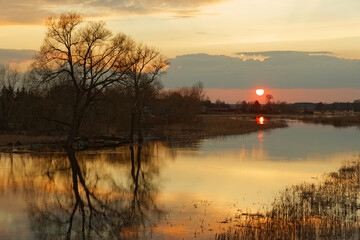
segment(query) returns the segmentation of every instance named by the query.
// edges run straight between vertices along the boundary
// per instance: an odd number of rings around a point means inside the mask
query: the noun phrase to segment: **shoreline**
[[[277,128],[287,127],[286,122],[282,120],[278,121],[266,121],[263,125],[259,124],[253,119],[246,120],[242,119],[236,119],[236,117],[243,117],[235,115],[200,115],[194,124],[184,125],[179,124],[175,125],[158,126],[150,130],[144,131],[144,142],[155,141],[164,141],[176,144],[194,142],[209,138],[237,135],[248,134],[259,131],[264,131]],[[14,133],[0,133],[0,152],[34,151],[53,150],[63,149],[65,138],[60,136],[36,135],[26,134],[26,131],[18,134]],[[129,144],[127,134],[104,135],[79,135],[78,140],[85,146],[83,150],[122,146]]]
[[[360,114],[354,114],[334,115],[325,113],[323,114],[262,114],[266,119],[264,124],[258,124],[255,120],[257,114],[208,114],[198,115],[194,123],[190,124],[175,124],[159,125],[150,129],[144,130],[144,142],[155,141],[165,141],[171,144],[190,144],[204,139],[236,135],[248,134],[259,131],[265,131],[277,128],[287,127],[286,119],[297,120],[308,123],[331,125],[337,127],[341,127],[360,126]],[[45,135],[28,133],[24,130],[17,133],[0,133],[0,152],[31,151],[51,151],[63,149],[66,136]],[[90,149],[108,148],[122,146],[129,144],[128,133],[122,132],[123,133],[96,135],[80,134],[78,141],[85,142],[85,149]]]

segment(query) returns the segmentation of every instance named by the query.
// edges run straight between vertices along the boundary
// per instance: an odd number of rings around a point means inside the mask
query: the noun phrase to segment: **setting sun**
[[[258,96],[262,96],[264,93],[264,89],[256,89],[256,93]]]
[[[104,0],[12,0],[0,0],[0,239],[37,239],[44,235],[48,239],[138,239],[234,239],[360,239],[360,133],[360,0]]]
[[[256,120],[258,124],[263,125],[264,123],[264,117],[260,116],[262,117],[256,117]]]

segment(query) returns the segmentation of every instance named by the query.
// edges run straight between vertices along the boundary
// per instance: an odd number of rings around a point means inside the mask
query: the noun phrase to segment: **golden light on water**
[[[264,89],[256,89],[256,93],[258,96],[262,96],[264,93],[265,92]]]

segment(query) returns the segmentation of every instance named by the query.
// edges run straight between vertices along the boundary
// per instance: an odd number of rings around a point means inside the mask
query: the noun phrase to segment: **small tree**
[[[259,101],[256,100],[256,101],[251,104],[250,109],[252,113],[261,113],[261,103],[260,105]]]
[[[249,105],[248,107],[249,104],[244,100],[243,102],[242,100],[241,106],[241,110],[243,113],[247,113],[249,110]]]
[[[71,119],[62,123],[68,127],[68,135],[66,143],[67,148],[72,146],[80,128],[86,110],[106,88],[122,80],[130,68],[128,59],[128,55],[133,48],[134,42],[127,36],[123,34],[119,34],[113,35],[111,31],[106,28],[104,22],[90,22],[84,23],[81,15],[77,13],[68,13],[60,15],[60,18],[49,18],[47,22],[47,32],[42,46],[33,66],[40,79],[41,86],[50,86],[61,83],[61,84],[71,86],[73,99]]]
[[[315,104],[315,110],[318,111],[323,112],[325,108],[324,104],[322,102],[318,102],[320,103]]]
[[[272,101],[274,98],[272,95],[268,94],[266,94],[266,109],[268,113],[271,113],[272,111]]]
[[[142,114],[144,106],[144,101],[148,95],[161,86],[160,82],[158,80],[159,75],[164,72],[165,69],[168,65],[165,58],[154,48],[146,46],[142,44],[138,44],[132,50],[128,56],[128,62],[130,67],[127,72],[126,76],[121,83],[125,88],[129,90],[133,98],[131,119],[130,140],[132,143],[135,131],[135,126],[137,126],[138,134],[138,139],[142,141]]]
[[[6,65],[0,65],[0,117],[2,123],[0,127],[8,128],[10,123],[14,119],[11,119],[12,111],[14,106],[16,94],[21,77],[18,71],[15,69],[10,68],[10,66]]]
[[[187,124],[194,124],[194,119],[195,121],[197,115],[201,113],[201,108],[205,98],[204,96],[203,85],[200,81],[190,88],[184,88],[168,91],[166,94],[165,92],[162,100],[166,110],[165,112],[167,119],[167,123],[172,124],[176,123]],[[210,105],[211,108],[211,103],[210,99],[206,100]]]

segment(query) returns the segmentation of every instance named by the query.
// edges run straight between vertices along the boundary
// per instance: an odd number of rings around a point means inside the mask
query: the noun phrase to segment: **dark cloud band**
[[[23,63],[22,62],[33,60],[35,55],[37,51],[33,50],[23,50],[5,49],[0,49],[0,64]]]
[[[360,60],[354,60],[339,58],[333,56],[329,56],[330,52],[307,52],[285,51],[275,51],[271,52],[247,52],[238,54],[251,55],[263,55],[267,57],[262,61],[249,59],[245,61],[241,58],[216,55],[199,54],[179,56],[170,60],[170,66],[167,71],[166,79],[164,81],[164,85],[169,88],[178,87],[189,86],[198,81],[203,82],[206,88],[243,89],[249,89],[259,86],[282,89],[289,88],[354,88],[360,89]]]
[[[98,16],[122,14],[123,15],[129,14],[144,15],[158,13],[170,13],[175,15],[173,16],[195,16],[204,13],[198,9],[203,6],[220,3],[231,0],[145,0],[109,0],[105,1],[101,0],[88,0],[72,1],[66,0],[62,1],[56,0],[36,0],[34,1],[20,0],[14,1],[0,1],[0,25],[21,24],[36,24],[43,23],[46,18],[61,13],[58,9],[79,10],[86,9],[86,13],[92,16]]]

